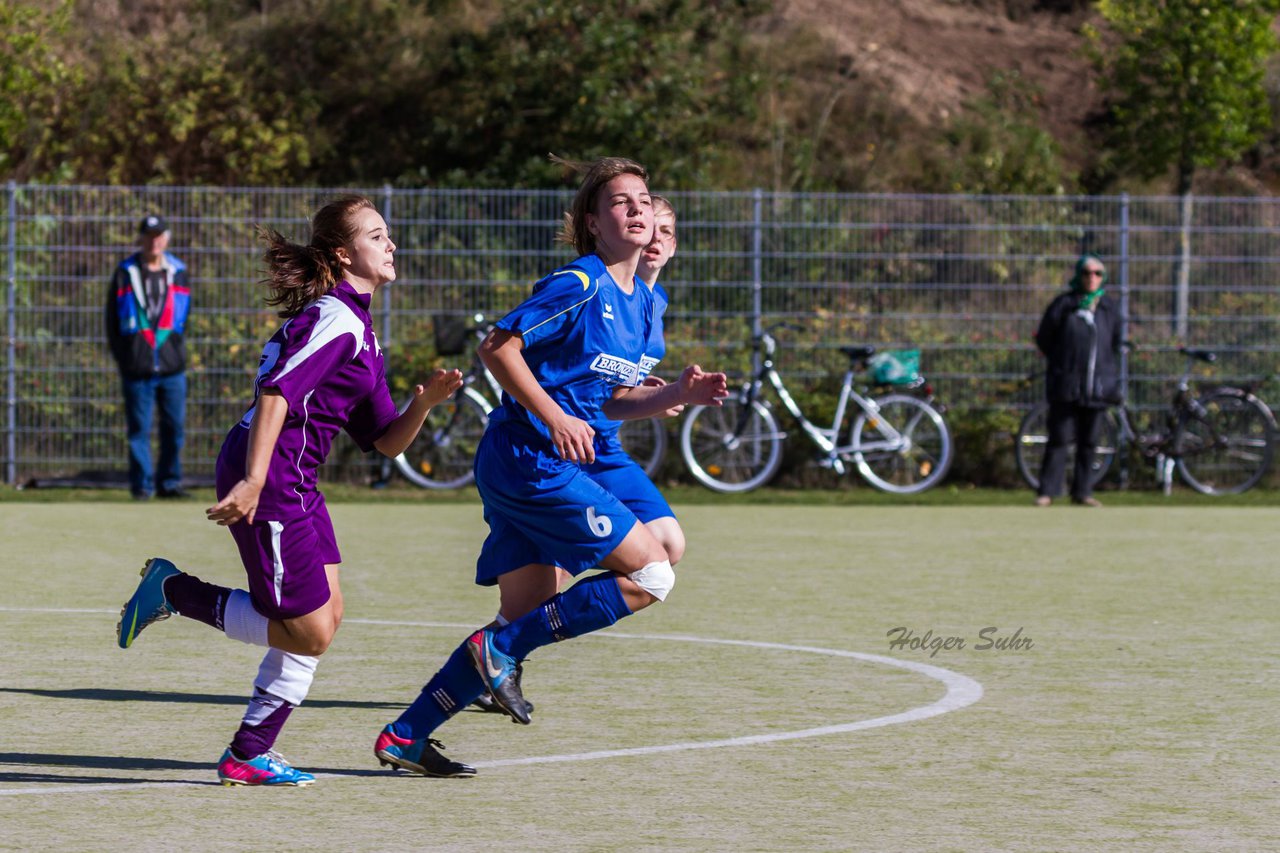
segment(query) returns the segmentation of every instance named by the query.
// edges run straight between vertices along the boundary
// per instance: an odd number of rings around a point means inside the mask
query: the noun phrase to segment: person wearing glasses
[[[1121,401],[1121,389],[1119,372],[1122,326],[1118,304],[1106,294],[1107,270],[1099,256],[1085,253],[1076,263],[1069,291],[1056,297],[1047,308],[1035,335],[1036,345],[1047,359],[1046,394],[1049,405],[1048,439],[1035,506],[1046,507],[1063,492],[1068,448],[1074,439],[1076,449],[1071,494],[1074,504],[1090,507],[1102,506],[1092,493],[1095,452],[1105,409]]]

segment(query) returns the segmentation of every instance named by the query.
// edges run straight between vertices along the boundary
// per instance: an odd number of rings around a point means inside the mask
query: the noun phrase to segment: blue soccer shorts
[[[475,464],[476,483],[490,530],[477,561],[476,583],[492,586],[502,574],[533,563],[556,565],[575,575],[599,565],[621,542],[638,522],[637,516],[615,495],[588,476],[580,466],[559,459],[543,437],[529,435],[523,428],[493,423],[478,446]]]
[[[585,473],[607,491],[618,497],[635,515],[640,521],[646,524],[656,519],[676,516],[658,488],[645,473],[642,467],[623,450],[615,435],[596,444],[596,462],[581,468]]]

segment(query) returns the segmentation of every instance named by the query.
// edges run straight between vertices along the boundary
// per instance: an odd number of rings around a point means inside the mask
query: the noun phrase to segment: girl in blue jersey
[[[661,544],[672,566],[677,565],[686,550],[684,534],[668,502],[643,469],[623,448],[618,435],[621,422],[601,417],[590,424],[594,430],[595,461],[582,469],[597,483],[620,498]],[[655,195],[651,197],[654,214],[654,235],[641,254],[636,274],[647,285],[655,300],[655,314],[643,363],[647,366],[656,365],[665,354],[663,316],[668,304],[667,293],[656,280],[676,249],[676,213],[668,199]],[[551,578],[547,569],[527,570],[517,583],[499,581],[502,597],[495,625],[502,625],[523,615],[560,589],[572,577],[562,569],[555,571],[554,590],[539,583],[529,583],[527,578]],[[473,704],[484,711],[505,713],[485,692]],[[651,374],[644,377],[643,384],[659,386],[665,381]],[[662,413],[667,416],[677,416],[683,409],[682,405]],[[517,663],[516,684],[522,689],[522,667]],[[533,703],[526,700],[527,709],[532,712]]]
[[[582,256],[536,283],[532,296],[501,320],[481,347],[481,358],[505,389],[502,406],[493,412],[475,459],[476,482],[490,529],[477,563],[477,583],[500,586],[504,610],[525,614],[503,625],[479,629],[464,641],[398,720],[384,728],[374,748],[380,762],[434,776],[439,758],[428,735],[484,691],[518,723],[531,721],[514,676],[516,664],[538,647],[598,630],[667,596],[675,578],[664,546],[625,503],[583,471],[597,459],[594,422],[651,417],[685,404],[719,405],[727,395],[726,376],[689,365],[675,382],[659,386],[641,384],[654,363],[647,358],[658,313],[652,290],[635,275],[640,258],[653,237],[654,215],[644,167],[623,158],[604,158],[589,166],[567,219],[571,241]],[[574,576],[596,566],[606,569],[557,594],[557,565]]]

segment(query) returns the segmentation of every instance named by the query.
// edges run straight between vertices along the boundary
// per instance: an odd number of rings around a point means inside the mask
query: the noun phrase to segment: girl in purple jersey
[[[342,619],[343,602],[338,580],[339,550],[316,475],[340,429],[345,429],[362,448],[396,456],[415,439],[431,407],[449,397],[462,384],[459,370],[436,370],[426,383],[415,387],[412,403],[399,414],[387,387],[382,353],[373,331],[369,310],[372,294],[396,278],[393,243],[384,220],[369,199],[347,195],[326,205],[314,217],[309,245],[294,245],[274,231],[266,231],[269,299],[286,321],[264,347],[255,384],[253,405],[228,434],[216,463],[218,502],[207,510],[207,518],[231,530],[248,577],[248,590],[234,590],[201,581],[159,557],[148,561],[136,592],[125,605],[118,631],[119,646],[127,649],[146,626],[176,613],[203,622],[243,642],[267,647],[242,724],[218,764],[218,777],[227,785],[309,785],[315,778],[290,766],[272,747],[288,716],[308,693],[319,657],[329,645]]]
[[[446,775],[430,734],[484,691],[519,724],[531,722],[514,674],[516,664],[536,648],[596,631],[667,597],[676,580],[665,548],[619,497],[590,478],[583,468],[596,460],[597,441],[591,421],[650,417],[687,403],[719,405],[727,393],[726,377],[691,364],[674,383],[658,387],[639,384],[655,312],[652,294],[636,274],[641,253],[653,237],[653,210],[644,167],[623,158],[604,158],[587,167],[569,217],[571,241],[582,257],[539,281],[529,298],[499,321],[480,349],[481,358],[504,388],[503,406],[493,412],[476,456],[476,482],[490,531],[477,562],[477,583],[500,586],[504,609],[510,604],[521,616],[501,625],[478,630],[460,644],[407,710],[379,734],[373,751],[381,763],[428,775]],[[558,594],[558,565],[575,576],[596,566],[604,569]]]

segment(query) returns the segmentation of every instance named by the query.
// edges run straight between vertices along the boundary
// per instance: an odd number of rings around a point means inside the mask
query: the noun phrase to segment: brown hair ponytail
[[[355,214],[364,209],[376,209],[370,199],[357,195],[346,195],[329,202],[316,213],[312,220],[310,242],[305,246],[293,243],[273,229],[261,228],[260,233],[267,245],[264,254],[269,277],[263,281],[270,291],[266,304],[280,307],[279,316],[286,318],[297,316],[305,307],[334,289],[342,277],[342,268],[336,253],[337,249],[350,246],[356,237]]]

